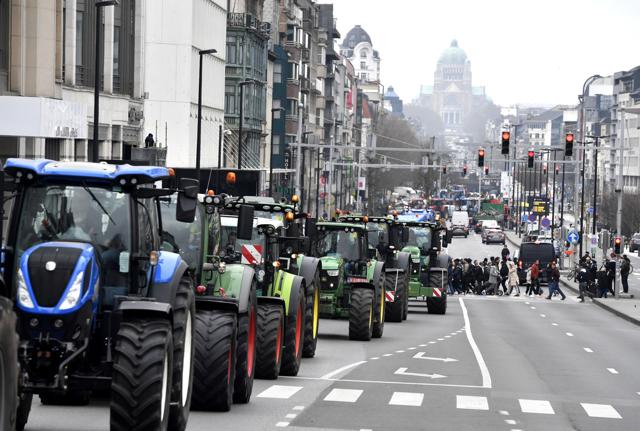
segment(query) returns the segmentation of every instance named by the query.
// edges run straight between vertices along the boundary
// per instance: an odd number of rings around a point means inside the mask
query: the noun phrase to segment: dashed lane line
[[[321,379],[327,380],[330,379],[338,374],[351,368],[353,368],[363,364],[367,362],[368,361],[359,361],[357,362],[343,366],[322,376],[321,375]]]
[[[403,392],[394,392],[388,404],[390,405],[418,407],[422,406],[424,395],[423,393]]]
[[[456,408],[460,409],[475,410],[489,410],[489,407],[487,398],[483,396],[470,396],[456,395]]]
[[[570,337],[573,337],[574,335],[574,334],[570,332],[566,332],[566,335]]]
[[[363,390],[355,389],[344,389],[334,388],[324,399],[324,401],[342,402],[349,403],[355,403],[359,398],[363,392]]]
[[[594,352],[591,348],[585,347],[583,348],[585,352],[589,353],[593,353]]]
[[[278,385],[274,385],[257,395],[257,397],[262,398],[288,399],[303,388],[302,386],[292,386]]]
[[[275,426],[278,427],[287,427],[289,424],[289,422],[277,422]]]
[[[614,368],[607,368],[608,371],[612,374],[619,374],[619,372]]]

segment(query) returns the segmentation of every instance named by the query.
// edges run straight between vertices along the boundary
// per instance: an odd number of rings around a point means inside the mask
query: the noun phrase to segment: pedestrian
[[[507,282],[509,274],[509,268],[507,264],[507,262],[505,258],[503,258],[500,264],[500,268],[499,272],[500,276],[500,284],[505,295],[508,295],[508,289],[505,283]]]
[[[519,277],[517,272],[517,268],[515,264],[512,260],[508,260],[507,263],[508,267],[509,295],[512,293],[514,288],[515,288],[517,292],[515,296],[520,296]]]
[[[529,296],[532,296],[534,294],[541,295],[540,288],[540,279],[539,281],[540,272],[539,267],[540,263],[538,259],[536,259],[530,268],[531,285],[529,291]]]
[[[594,281],[593,275],[591,269],[591,258],[587,258],[580,264],[576,278],[576,281],[578,281],[579,287],[579,294],[578,298],[582,301],[579,302],[584,302],[585,293],[591,296],[589,287]]]
[[[561,296],[564,301],[566,298],[566,296],[559,286],[560,276],[560,272],[557,267],[555,261],[553,261],[549,264],[550,266],[550,272],[549,291],[548,295],[545,299],[551,300],[554,292],[558,292]]]
[[[613,284],[615,280],[616,270],[616,261],[615,263],[616,254],[611,252],[610,259],[607,260],[605,268],[606,272],[607,280],[606,284],[608,292],[614,296]]]
[[[620,267],[621,280],[624,293],[628,293],[628,278],[630,271],[630,269],[631,265],[630,260],[626,254],[625,253],[622,257],[622,261]]]
[[[489,270],[489,277],[486,290],[486,295],[493,295],[498,293],[498,286],[500,277],[498,267],[495,259],[493,257],[490,259]]]
[[[501,252],[501,256],[503,260],[504,260],[510,257],[510,252],[506,244],[505,243]]]
[[[483,268],[480,263],[479,265],[478,260],[474,261],[474,277],[475,293],[477,294],[481,294],[483,288],[484,274]]]
[[[460,294],[462,290],[462,267],[459,259],[455,259],[455,267],[453,273],[453,285],[454,291],[458,294]]]

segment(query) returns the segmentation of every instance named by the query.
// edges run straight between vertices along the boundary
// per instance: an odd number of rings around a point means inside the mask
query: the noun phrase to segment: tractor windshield
[[[432,232],[430,228],[426,227],[410,227],[409,232],[409,240],[407,244],[409,246],[416,246],[421,249],[425,248],[430,248],[431,246]]]
[[[257,224],[254,220],[254,224],[251,240],[244,240],[237,238],[237,217],[222,217],[222,226],[220,238],[220,248],[221,254],[227,262],[254,263],[262,264],[258,261],[264,259],[266,247],[266,237],[258,232]]]
[[[317,243],[318,257],[329,256],[336,256],[348,260],[361,260],[365,258],[364,245],[364,237],[356,231],[350,231],[342,230],[328,230],[319,239]]]
[[[180,254],[190,268],[195,269],[199,268],[202,243],[202,224],[200,212],[196,211],[196,215],[193,223],[187,223],[181,222],[176,219],[176,213],[177,197],[173,197],[169,200],[162,200],[160,204],[163,224],[162,241],[162,250],[168,251]]]
[[[377,248],[381,243],[383,244],[388,243],[388,225],[385,223],[367,223],[368,230],[367,235],[368,239],[368,243],[370,247]]]

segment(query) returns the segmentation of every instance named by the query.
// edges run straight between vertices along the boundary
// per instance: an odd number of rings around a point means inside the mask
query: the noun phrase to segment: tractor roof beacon
[[[39,394],[43,403],[87,403],[92,390],[111,388],[111,430],[124,430],[147,424],[156,429],[185,429],[190,408],[195,307],[192,283],[187,264],[178,254],[159,250],[162,223],[158,199],[177,193],[179,203],[175,218],[185,221],[193,220],[198,186],[197,180],[181,179],[177,188],[155,188],[155,182],[172,179],[172,170],[161,167],[8,159],[3,170],[12,192],[13,202],[2,266],[8,291],[16,303],[19,324],[20,400],[17,417],[17,429],[23,429],[27,421],[33,394]]]

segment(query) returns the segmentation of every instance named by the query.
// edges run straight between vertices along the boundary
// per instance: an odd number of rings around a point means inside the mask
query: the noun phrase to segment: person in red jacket
[[[533,294],[541,295],[540,289],[539,274],[540,276],[539,264],[539,260],[535,260],[535,261],[530,268],[531,280],[531,284],[529,292],[528,292],[530,296]]]

